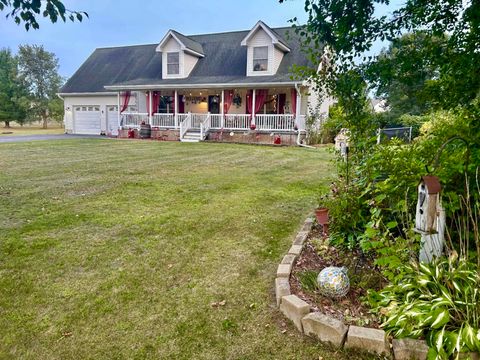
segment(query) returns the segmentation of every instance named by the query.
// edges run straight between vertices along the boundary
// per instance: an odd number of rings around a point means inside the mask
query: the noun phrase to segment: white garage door
[[[107,134],[108,134],[112,136],[117,136],[118,134],[118,107],[114,105],[109,105],[111,106],[107,106]]]
[[[101,121],[100,106],[75,106],[74,121],[74,134],[95,134],[99,135],[101,132]]]

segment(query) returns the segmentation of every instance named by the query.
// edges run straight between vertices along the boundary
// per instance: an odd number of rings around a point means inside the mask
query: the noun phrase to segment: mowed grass
[[[277,265],[291,244],[292,238],[316,203],[320,189],[326,186],[332,170],[328,160],[330,156],[325,150],[315,150],[201,143],[193,144],[86,139],[64,140],[0,145],[0,359],[319,359],[351,359],[346,353],[336,353],[301,335],[288,323],[284,334],[283,318],[275,307],[273,284]],[[224,300],[226,305],[215,307],[210,304]]]

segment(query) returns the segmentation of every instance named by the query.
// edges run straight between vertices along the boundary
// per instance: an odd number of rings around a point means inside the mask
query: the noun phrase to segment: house
[[[292,65],[310,65],[300,47],[300,40],[291,28],[271,28],[260,20],[251,30],[186,36],[174,30],[169,30],[158,44],[139,45],[96,49],[64,86],[59,95],[64,99],[66,132],[77,134],[102,134],[125,137],[127,129],[137,129],[143,124],[150,124],[153,136],[157,138],[190,141],[231,137],[256,130],[256,137],[278,134],[294,137],[305,132],[305,121],[309,106],[317,106],[318,98],[311,93],[308,82],[293,78]],[[328,111],[328,104],[320,104],[324,112]]]

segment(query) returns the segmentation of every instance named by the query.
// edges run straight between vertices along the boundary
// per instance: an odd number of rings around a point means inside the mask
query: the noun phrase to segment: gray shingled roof
[[[184,44],[186,48],[203,55],[205,55],[203,48],[201,44],[182,34],[174,30],[169,30],[177,36],[180,41]]]
[[[285,54],[276,75],[248,77],[246,75],[247,48],[239,44],[249,31],[243,31],[213,34],[196,35],[188,36],[188,39],[201,45],[205,57],[199,59],[195,67],[187,79],[162,79],[162,54],[155,51],[158,44],[154,44],[96,49],[85,62],[61,89],[62,93],[106,92],[105,86],[112,85],[163,85],[202,84],[219,83],[232,84],[292,81],[291,66],[295,64],[300,65],[310,65],[304,54],[300,51],[300,42],[291,28],[275,28],[274,31],[285,40],[291,51]]]

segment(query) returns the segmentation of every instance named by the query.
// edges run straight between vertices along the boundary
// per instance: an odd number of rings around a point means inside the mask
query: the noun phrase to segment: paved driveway
[[[91,138],[106,138],[105,136],[95,135],[83,135],[61,134],[46,134],[44,135],[32,135],[10,136],[6,136],[2,137],[0,134],[0,143],[23,142],[42,140],[61,140],[68,139]]]

